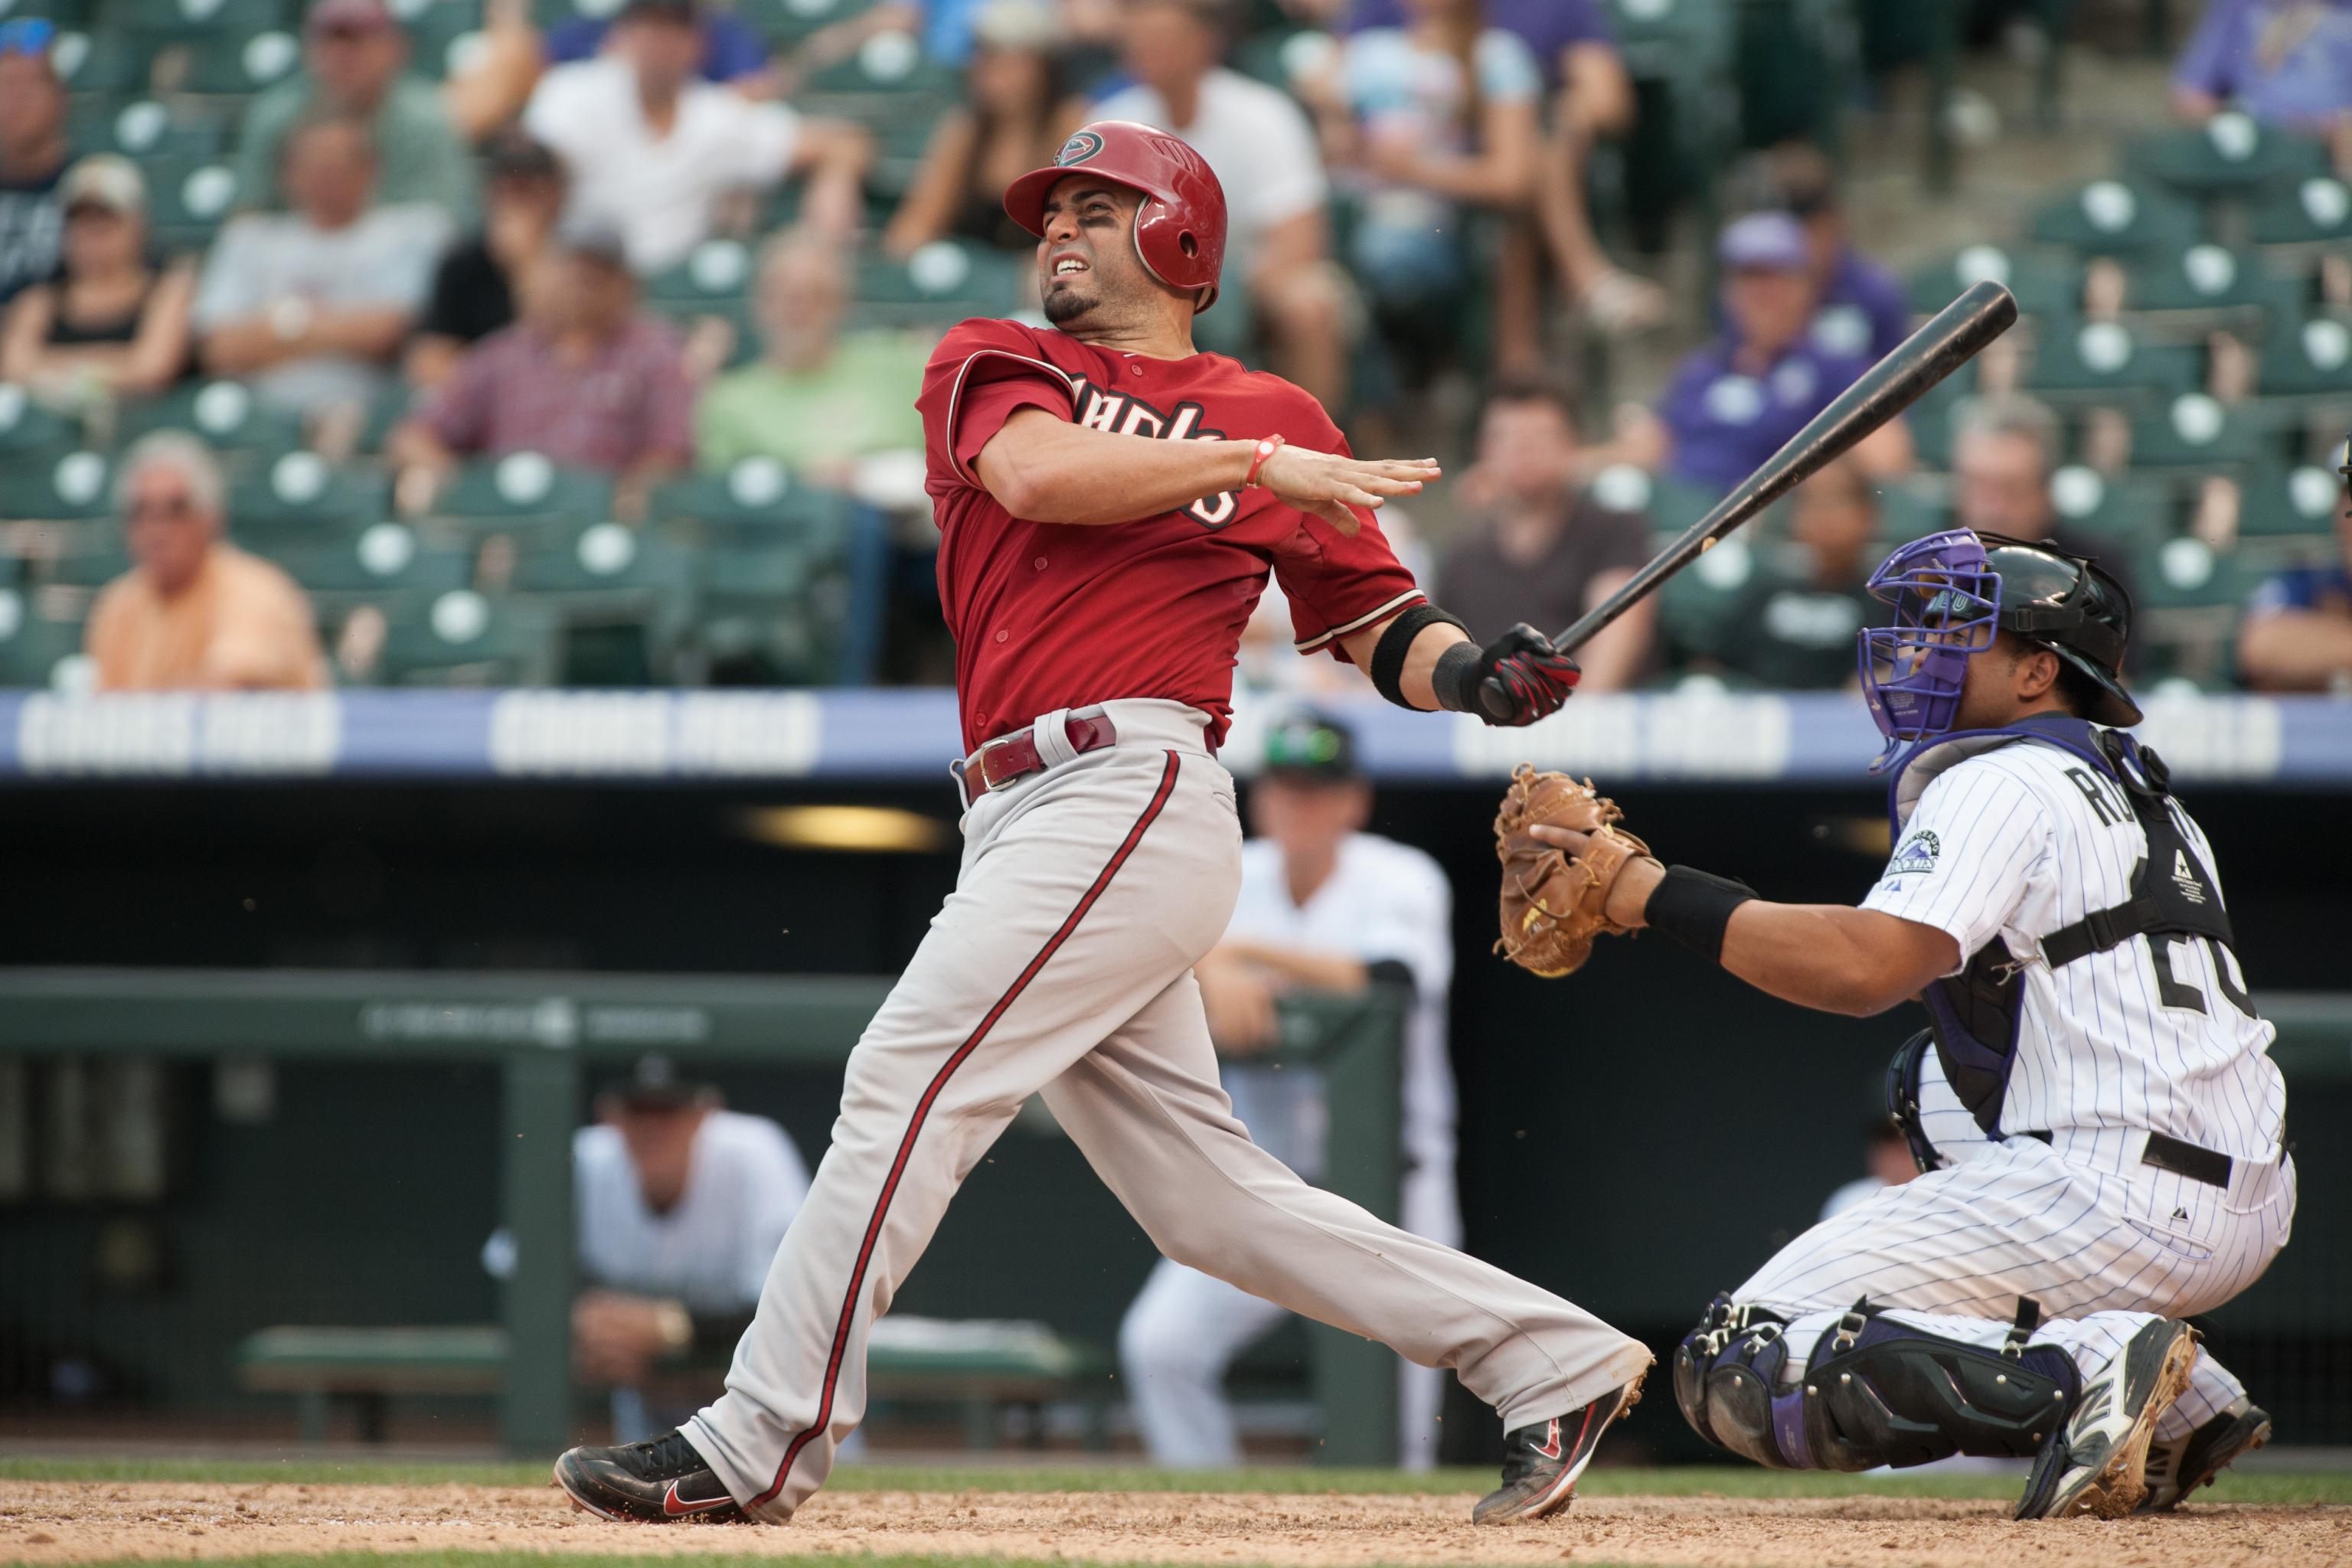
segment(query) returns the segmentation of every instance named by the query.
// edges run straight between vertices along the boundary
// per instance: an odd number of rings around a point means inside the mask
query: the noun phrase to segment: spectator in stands
[[[285,140],[284,181],[295,209],[289,214],[242,214],[224,227],[205,264],[193,312],[201,362],[211,374],[249,378],[258,396],[276,406],[311,416],[371,404],[394,384],[391,368],[427,292],[435,260],[448,240],[450,224],[440,209],[421,204],[378,205],[373,200],[376,160],[371,132],[365,121],[324,111],[297,127]]]
[[[236,171],[241,202],[251,207],[276,209],[299,203],[285,178],[287,144],[298,126],[322,113],[360,120],[371,131],[377,158],[376,198],[388,205],[428,204],[460,222],[471,214],[476,194],[474,165],[434,83],[408,72],[409,39],[383,0],[315,0],[304,24],[304,71],[266,90],[247,110],[239,134]]]
[[[899,332],[841,330],[851,295],[851,272],[840,248],[821,237],[787,233],[772,239],[762,254],[754,309],[765,352],[761,361],[720,378],[705,392],[696,417],[697,451],[704,468],[725,468],[747,457],[768,456],[826,486],[845,486],[858,459],[878,452],[922,448],[922,424],[906,390],[919,381],[929,351],[923,343]]]
[[[1368,294],[1389,336],[1415,362],[1442,356],[1454,329],[1453,308],[1475,287],[1464,237],[1467,217],[1478,208],[1516,215],[1527,209],[1534,189],[1542,76],[1534,54],[1517,36],[1482,25],[1478,0],[1406,0],[1407,26],[1368,28],[1346,39],[1328,70],[1310,85],[1329,166],[1358,199],[1359,212],[1349,243],[1349,269]]]
[[[847,123],[801,117],[779,103],[758,103],[698,78],[700,9],[692,0],[627,0],[614,22],[604,55],[550,70],[535,90],[523,118],[529,132],[564,160],[571,174],[568,214],[614,225],[625,237],[630,263],[642,275],[652,275],[682,260],[723,224],[725,204],[799,174],[807,175],[802,220],[839,239],[852,236],[863,216],[860,181],[872,149],[864,132]]]
[[[615,479],[615,507],[625,517],[640,518],[650,487],[691,461],[693,389],[681,365],[682,342],[668,323],[643,310],[619,233],[590,219],[568,224],[525,282],[521,320],[468,349],[454,373],[389,438],[388,451],[401,473],[397,498],[404,510],[420,512],[459,458],[532,450],[558,464],[598,470]]]
[[[2239,637],[2238,659],[2241,677],[2249,687],[2266,691],[2331,691],[2352,694],[2352,439],[2338,453],[2339,471],[2347,482],[2345,502],[2337,516],[2338,558],[2333,564],[2284,571],[2266,580],[2250,600]]]
[[[179,378],[187,363],[194,270],[192,263],[158,264],[148,253],[144,183],[134,163],[114,154],[96,154],[81,159],[68,173],[58,192],[66,215],[61,263],[55,278],[23,290],[8,307],[0,334],[0,380],[31,386],[58,405],[78,405],[93,399],[150,395]]]
[[[1525,371],[1540,351],[1534,290],[1537,237],[1573,301],[1604,332],[1619,336],[1662,321],[1669,306],[1662,289],[1616,265],[1602,249],[1591,227],[1585,169],[1598,141],[1629,132],[1636,110],[1633,87],[1616,46],[1614,30],[1602,0],[1485,0],[1486,24],[1521,38],[1535,58],[1551,102],[1536,172],[1534,223],[1514,226],[1498,310],[1497,346],[1508,369]],[[1405,25],[1405,0],[1358,0],[1346,11],[1349,32]]]
[[[1676,370],[1657,409],[1658,418],[1643,424],[1623,444],[1628,453],[1681,482],[1720,493],[1741,481],[1864,372],[1869,362],[1860,355],[1831,353],[1810,337],[1816,300],[1812,253],[1801,225],[1783,212],[1749,213],[1727,226],[1718,243],[1726,326],[1717,341],[1687,357]],[[1908,468],[1911,452],[1907,433],[1898,421],[1883,427],[1856,448],[1855,457],[1873,477]]]
[[[2210,0],[2199,26],[2181,54],[2172,79],[2173,103],[2183,118],[2200,122],[2234,105],[2269,126],[2336,140],[2340,154],[2352,151],[2352,0]]]
[[[312,614],[301,590],[278,567],[238,551],[223,538],[226,489],[220,468],[204,443],[184,432],[161,430],[133,444],[121,461],[116,496],[133,569],[100,592],[86,626],[86,645],[101,689],[309,689],[328,684]]]
[[[66,126],[67,98],[49,55],[58,29],[47,18],[33,17],[0,23],[0,305],[26,287],[48,278],[57,264],[64,219],[58,188],[72,155]]]
[[[562,213],[566,187],[562,167],[551,152],[518,129],[510,129],[496,141],[488,159],[485,214],[483,229],[446,252],[437,268],[429,300],[405,358],[408,380],[420,390],[437,386],[454,369],[464,349],[515,321],[517,284],[545,250]]]
[[[1811,255],[1813,280],[1819,300],[1811,331],[1815,342],[1832,353],[1861,356],[1873,363],[1887,354],[1909,334],[1911,314],[1904,284],[1891,271],[1860,254],[1853,244],[1833,167],[1815,146],[1797,142],[1776,150],[1769,159],[1769,176],[1778,203],[1803,226]]]
[[[554,23],[543,36],[533,21],[530,0],[488,0],[478,44],[461,68],[453,72],[444,90],[452,115],[466,135],[482,141],[508,125],[524,108],[545,68],[593,58],[603,53],[610,39],[610,17],[574,15]],[[715,10],[700,16],[698,26],[702,47],[695,69],[701,79],[730,87],[750,98],[777,97],[783,82],[772,64],[767,41],[753,26],[730,10]]]
[[[1127,0],[1122,12],[1125,65],[1134,82],[1098,101],[1088,118],[1131,120],[1172,131],[1202,153],[1226,191],[1231,222],[1220,310],[1197,323],[1202,347],[1230,352],[1245,347],[1251,325],[1260,327],[1272,347],[1274,369],[1333,408],[1343,405],[1349,386],[1344,322],[1350,304],[1347,282],[1330,259],[1326,208],[1329,196],[1313,126],[1288,95],[1223,66],[1231,9],[1223,0]]]
[[[1475,637],[1488,641],[1523,620],[1549,633],[1572,623],[1623,584],[1651,555],[1645,519],[1601,504],[1584,486],[1585,467],[1572,401],[1565,390],[1539,380],[1505,381],[1490,396],[1480,422],[1475,464],[1459,483],[1460,493],[1474,510],[1440,561],[1433,597],[1465,620]],[[1621,689],[1639,683],[1650,659],[1656,609],[1654,597],[1637,605],[1579,652],[1586,691]]]
[[[2058,521],[2051,496],[2051,479],[2060,442],[2059,422],[2045,405],[2025,395],[2011,394],[1980,399],[1966,410],[1952,444],[1954,525],[2032,542],[2053,536]]]
[[[1835,1188],[1825,1201],[1818,1217],[1825,1221],[1858,1205],[1887,1188],[1907,1184],[1921,1173],[1907,1137],[1891,1117],[1879,1117],[1867,1123],[1863,1133],[1864,1173]]]
[[[1003,205],[1003,191],[1021,173],[1050,163],[1069,132],[1085,118],[1082,105],[1069,95],[1055,45],[1054,15],[1044,0],[993,0],[976,20],[975,46],[966,74],[966,101],[944,113],[931,132],[915,177],[881,237],[885,252],[901,259],[929,243],[953,237],[1026,255],[1036,240],[1008,217]]]
[[[1724,667],[1766,687],[1794,689],[1842,688],[1857,681],[1855,638],[1863,625],[1879,623],[1885,610],[1864,587],[1883,552],[1872,552],[1880,517],[1871,479],[1849,456],[1831,464],[1798,488],[1790,503],[1790,549],[1765,552],[1736,605],[1720,616],[1712,651]]]

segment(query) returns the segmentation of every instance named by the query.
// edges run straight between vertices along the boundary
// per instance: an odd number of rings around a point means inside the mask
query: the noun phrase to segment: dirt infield
[[[1783,1500],[1680,1498],[1586,1498],[1561,1519],[1511,1530],[1473,1531],[1466,1497],[867,1492],[819,1496],[789,1528],[616,1526],[574,1513],[554,1491],[486,1488],[25,1482],[0,1487],[0,1561],[46,1563],[431,1550],[535,1551],[712,1555],[908,1554],[1118,1563],[1325,1564],[1587,1562],[1686,1565],[1690,1568],[1826,1568],[1910,1564],[1966,1568],[2027,1562],[2042,1568],[2127,1568],[2133,1564],[2312,1568],[2345,1562],[2352,1509],[2203,1505],[2168,1518],[2015,1525],[1999,1502],[1896,1498]]]

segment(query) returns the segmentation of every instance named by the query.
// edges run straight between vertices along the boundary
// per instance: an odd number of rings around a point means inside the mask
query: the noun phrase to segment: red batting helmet
[[[1133,121],[1102,120],[1078,130],[1065,142],[1052,164],[1020,177],[1008,187],[1003,203],[1006,212],[1028,232],[1044,237],[1046,197],[1062,178],[1081,168],[1140,193],[1144,197],[1132,230],[1138,256],[1148,271],[1172,289],[1202,291],[1195,310],[1206,310],[1214,301],[1226,237],[1226,205],[1220,183],[1201,154],[1173,134]]]

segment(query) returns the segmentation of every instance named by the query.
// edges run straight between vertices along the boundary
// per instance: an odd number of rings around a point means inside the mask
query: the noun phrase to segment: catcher
[[[1589,786],[1521,769],[1498,820],[1505,952],[1539,974],[1572,971],[1599,935],[1650,929],[1775,996],[1821,1010],[1868,1016],[1917,997],[1932,1023],[1896,1054],[1889,1096],[1925,1174],[1816,1225],[1712,1306],[1675,1357],[1674,1388],[1685,1416],[1707,1441],[1769,1467],[1847,1470],[1917,1464],[1957,1453],[2034,1459],[2018,1518],[2168,1509],[2271,1435],[2270,1420],[2179,1318],[2217,1308],[2252,1283],[2288,1237],[2296,1177],[2282,1142],[2284,1089],[2237,957],[2210,844],[2170,792],[2163,762],[2122,731],[2142,717],[2118,676],[2131,611],[2121,587],[2085,558],[1964,530],[1905,545],[1870,580],[1895,624],[1860,634],[1864,693],[1887,745],[1895,849],[1861,908],[1774,904],[1738,882],[1654,859]]]

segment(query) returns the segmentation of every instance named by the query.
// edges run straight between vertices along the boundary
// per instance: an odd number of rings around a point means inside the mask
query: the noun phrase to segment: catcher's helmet
[[[2089,559],[2066,553],[2052,542],[2031,543],[1980,531],[1988,568],[2000,577],[1999,626],[2055,654],[2096,690],[2097,699],[2086,718],[2103,725],[2126,727],[2141,722],[2142,711],[2120,682],[2121,661],[2131,625],[2131,599],[2118,582]]]
[[[1022,176],[1008,186],[1003,204],[1006,213],[1032,235],[1045,236],[1045,207],[1050,192],[1059,181],[1080,167],[1141,194],[1144,197],[1132,229],[1137,254],[1149,273],[1173,289],[1198,291],[1196,312],[1213,304],[1227,234],[1226,203],[1217,177],[1197,152],[1172,133],[1132,121],[1101,120],[1076,131],[1064,144],[1052,164]]]

